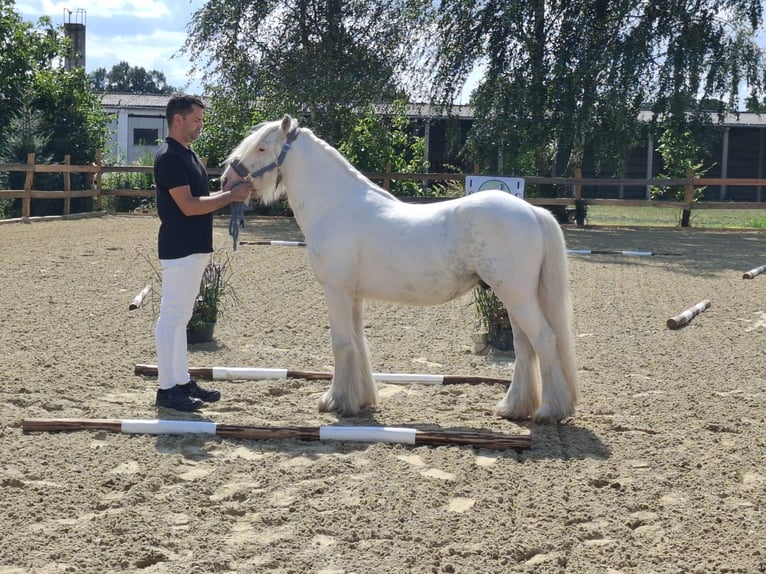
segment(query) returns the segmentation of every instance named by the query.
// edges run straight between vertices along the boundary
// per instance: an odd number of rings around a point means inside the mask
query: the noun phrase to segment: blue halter
[[[232,186],[235,187],[244,183],[251,183],[253,179],[280,167],[283,163],[286,155],[298,134],[298,128],[294,128],[288,133],[287,138],[276,161],[256,170],[251,173],[236,159],[231,162],[231,168],[243,179]],[[236,251],[238,242],[239,228],[244,226],[244,202],[234,202],[230,204],[231,216],[229,227],[229,233],[233,239],[233,250]],[[278,173],[276,184],[279,185],[282,175]]]
[[[277,160],[250,173],[249,174],[247,169],[239,160],[235,159],[230,164],[232,168],[243,180],[235,185],[239,185],[244,182],[250,183],[254,179],[274,169],[278,169],[283,163],[286,155],[298,135],[298,128],[294,128],[288,133],[286,142],[283,145]],[[278,176],[277,184],[282,177]]]

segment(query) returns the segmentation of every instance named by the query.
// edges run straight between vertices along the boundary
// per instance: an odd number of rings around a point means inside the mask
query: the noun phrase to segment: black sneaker
[[[221,399],[221,394],[218,390],[206,389],[203,388],[198,385],[195,380],[191,380],[187,383],[182,385],[177,385],[186,395],[186,396],[206,402],[216,402]]]
[[[188,412],[192,412],[200,409],[205,405],[201,400],[189,396],[184,392],[180,386],[176,385],[170,389],[158,389],[156,396],[155,406],[159,407]]]

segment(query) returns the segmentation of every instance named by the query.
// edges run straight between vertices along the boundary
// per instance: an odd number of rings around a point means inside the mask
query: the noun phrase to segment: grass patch
[[[588,224],[595,225],[673,227],[680,227],[682,210],[673,208],[623,206],[588,206]],[[690,225],[697,228],[724,229],[766,229],[766,209],[692,209]]]

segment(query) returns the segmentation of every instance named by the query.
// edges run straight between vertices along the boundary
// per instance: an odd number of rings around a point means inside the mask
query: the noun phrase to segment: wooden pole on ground
[[[189,373],[192,378],[203,380],[258,380],[282,378],[288,378],[312,380],[332,380],[333,372],[292,370],[275,368],[223,367],[197,367],[189,369]],[[395,384],[402,384],[417,383],[439,385],[462,384],[497,384],[510,385],[511,380],[506,378],[499,378],[471,375],[449,375],[406,373],[373,373],[373,377],[376,381]],[[156,377],[158,373],[156,365],[142,364],[136,364],[134,368],[134,374],[144,376]]]
[[[671,329],[676,329],[690,322],[695,317],[711,306],[711,300],[704,300],[682,312],[682,313],[667,320],[667,326]]]
[[[743,279],[753,279],[758,275],[766,271],[766,264],[752,269],[748,271],[743,274]]]
[[[328,426],[314,427],[273,427],[219,424],[205,421],[146,419],[44,419],[23,419],[22,432],[102,431],[131,434],[208,434],[225,437],[253,440],[290,440],[315,441],[374,442],[440,446],[444,445],[467,446],[500,450],[511,449],[527,449],[531,447],[531,435],[472,431],[431,429],[423,430],[411,428],[391,427]]]

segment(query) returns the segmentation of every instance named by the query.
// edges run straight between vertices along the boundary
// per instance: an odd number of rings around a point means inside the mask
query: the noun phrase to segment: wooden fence
[[[36,164],[34,153],[29,153],[26,164],[0,164],[0,172],[22,172],[26,174],[24,189],[0,190],[0,198],[22,198],[22,218],[30,218],[32,199],[47,199],[64,200],[63,215],[70,215],[70,199],[91,197],[94,201],[96,210],[103,210],[102,201],[105,196],[140,197],[155,197],[155,190],[129,189],[103,189],[103,176],[109,173],[153,173],[152,166],[106,166],[100,160],[92,165],[70,165],[70,155],[65,156],[63,164]],[[582,186],[685,186],[684,201],[634,199],[586,199],[588,205],[611,205],[683,209],[682,225],[687,224],[692,209],[766,209],[766,202],[730,202],[694,201],[694,188],[702,186],[766,186],[766,179],[698,178],[689,170],[685,178],[669,179],[642,179],[535,177],[523,177],[525,184],[538,184],[570,187],[571,197],[526,197],[527,202],[538,205],[571,207],[580,198]],[[381,182],[384,189],[390,189],[391,180],[441,182],[462,182],[472,174],[446,173],[392,173],[389,166],[385,173],[365,173],[371,180]],[[34,176],[38,173],[61,173],[63,177],[63,190],[34,190]],[[91,189],[72,191],[70,178],[73,173],[85,174]],[[222,175],[222,168],[212,168],[207,171],[213,177]],[[479,175],[479,169],[475,166],[474,175]],[[403,197],[405,201],[418,199]]]

